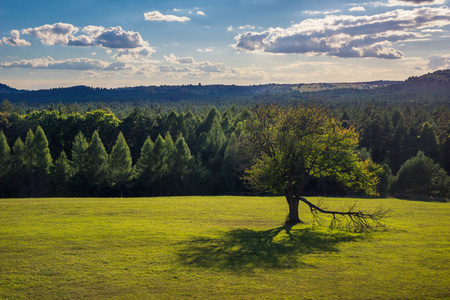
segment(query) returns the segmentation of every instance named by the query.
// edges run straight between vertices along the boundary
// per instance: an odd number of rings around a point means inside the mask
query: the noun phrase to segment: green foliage
[[[35,167],[37,172],[46,176],[49,174],[52,163],[52,158],[50,154],[50,151],[48,147],[48,142],[45,134],[42,128],[38,126],[33,140],[34,146],[34,161]]]
[[[123,196],[123,191],[124,185],[128,183],[131,179],[132,173],[132,160],[129,148],[125,139],[122,133],[120,131],[116,142],[112,149],[109,162],[109,173],[111,185],[120,189]]]
[[[394,189],[399,192],[410,194],[423,195],[429,195],[441,197],[450,197],[450,178],[442,168],[430,158],[426,156],[421,150],[416,156],[406,161],[401,167],[396,176],[394,184]]]
[[[92,189],[94,193],[98,193],[105,187],[107,183],[108,173],[108,155],[102,142],[97,131],[94,131],[89,145],[87,149],[87,178],[89,178],[89,182]]]
[[[245,174],[245,178],[249,185],[257,190],[276,193],[301,195],[306,184],[312,178],[333,177],[348,187],[366,191],[369,195],[376,194],[375,186],[377,182],[375,174],[369,170],[369,162],[359,160],[357,155],[358,133],[354,128],[342,128],[334,119],[330,117],[328,112],[320,108],[296,106],[290,107],[281,107],[277,105],[256,107],[255,113],[258,118],[253,122],[248,124],[249,137],[246,144],[253,158],[252,164]]]
[[[0,131],[0,196],[5,196],[5,191],[8,187],[8,175],[10,174],[11,166],[11,150],[6,139],[6,137],[3,132],[4,131]]]
[[[55,162],[51,173],[52,181],[52,187],[54,194],[60,196],[64,196],[68,194],[68,187],[70,177],[72,173],[72,170],[70,162],[65,153],[62,149],[60,156]]]

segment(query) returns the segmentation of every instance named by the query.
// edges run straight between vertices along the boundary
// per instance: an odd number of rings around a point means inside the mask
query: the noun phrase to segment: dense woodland
[[[139,105],[134,102],[110,103],[50,103],[38,109],[30,105],[3,100],[0,107],[0,197],[78,196],[133,196],[231,194],[249,192],[241,178],[246,162],[239,142],[246,135],[246,123],[256,117],[251,110],[254,104],[231,101],[226,105],[215,102],[198,104],[183,102]],[[360,155],[371,159],[383,168],[378,189],[380,193],[403,193],[442,197],[449,197],[450,151],[450,106],[448,95],[442,95],[434,99],[425,97],[423,92],[416,92],[420,97],[414,100],[384,101],[382,97],[365,101],[324,100],[324,94],[308,96],[317,105],[324,106],[344,126],[356,126],[360,131]],[[323,194],[342,193],[349,192],[330,178],[311,181],[305,192]],[[264,102],[279,102],[287,95],[279,94],[265,95]],[[286,103],[299,100],[285,97]]]

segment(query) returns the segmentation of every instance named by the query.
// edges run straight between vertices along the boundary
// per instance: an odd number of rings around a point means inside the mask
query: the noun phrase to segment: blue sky
[[[357,2],[322,0],[308,1],[290,0],[195,1],[93,0],[40,1],[32,0],[5,0],[0,3],[0,82],[16,88],[33,89],[81,85],[111,87],[146,85],[211,84],[239,84],[337,82],[384,80],[401,80],[437,70],[450,68],[450,8],[446,6],[450,0],[383,0],[371,2]]]

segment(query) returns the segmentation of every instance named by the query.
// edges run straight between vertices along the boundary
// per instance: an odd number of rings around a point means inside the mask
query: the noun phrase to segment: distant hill
[[[0,82],[0,95],[4,95],[11,94],[19,93],[22,91],[9,87],[8,85],[2,84]]]
[[[431,100],[448,101],[450,96],[450,70],[443,70],[417,77],[411,77],[405,81],[384,81],[345,83],[288,84],[272,84],[245,86],[227,85],[210,85],[148,86],[127,87],[110,89],[79,86],[29,91],[16,89],[0,83],[0,100],[7,99],[12,103],[22,102],[28,105],[36,106],[49,103],[100,102],[133,102],[148,101],[158,103],[185,101],[206,102],[213,103],[221,101],[235,102],[240,103],[245,98],[247,103],[253,103],[263,99],[280,99],[284,98],[291,99],[304,99],[312,97],[326,101],[350,101],[373,100],[378,101]]]

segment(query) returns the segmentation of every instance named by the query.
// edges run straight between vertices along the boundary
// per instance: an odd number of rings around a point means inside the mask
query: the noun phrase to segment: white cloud
[[[184,22],[192,20],[188,17],[183,16],[181,17],[173,15],[164,15],[158,11],[153,11],[145,13],[144,12],[144,16],[145,20],[152,21],[157,21],[176,22]]]
[[[426,33],[431,33],[444,32],[444,30],[440,29],[425,29],[423,30],[420,31]]]
[[[200,53],[207,52],[214,52],[215,50],[215,48],[213,47],[207,47],[209,48],[201,49],[202,48],[197,49],[197,52],[202,52]]]
[[[56,23],[52,25],[48,24],[38,27],[21,30],[23,34],[30,34],[40,38],[43,45],[49,45],[84,46],[82,47],[93,46],[99,46],[105,48],[116,50],[116,54],[112,57],[122,61],[141,60],[146,58],[156,51],[151,47],[148,42],[144,40],[138,32],[122,30],[121,26],[105,28],[101,26],[96,26],[90,25],[82,28],[81,31],[86,34],[74,35],[79,31],[78,27],[64,23]],[[112,51],[107,50],[107,54],[112,54]]]
[[[367,10],[362,6],[356,6],[354,7],[349,8],[349,11],[352,12],[363,12]]]
[[[205,16],[205,13],[202,11],[197,11],[196,15],[197,14],[198,15]]]
[[[171,53],[168,55],[170,56],[164,55],[164,59],[168,62],[182,64],[194,64],[195,62],[195,60],[191,57],[177,57],[172,53]]]
[[[445,4],[446,0],[389,0],[387,4],[383,4],[383,5],[388,6],[422,6],[440,5]]]
[[[134,68],[129,65],[123,63],[117,62],[110,63],[95,59],[83,58],[77,58],[62,60],[56,60],[50,57],[46,57],[38,59],[24,60],[9,62],[1,62],[0,67],[5,68],[19,68],[42,69],[70,70],[130,70]]]
[[[241,30],[254,30],[255,28],[255,26],[253,25],[247,25],[243,26],[239,26],[238,29]]]
[[[233,31],[233,26],[228,26],[227,29],[228,33],[229,32]]]
[[[234,47],[238,50],[274,53],[292,53],[315,54],[342,57],[373,57],[394,59],[403,57],[403,53],[393,47],[393,43],[408,40],[415,40],[425,37],[417,31],[450,25],[450,9],[444,5],[443,7],[426,7],[409,10],[400,9],[380,14],[368,16],[336,15],[328,15],[323,18],[307,19],[298,24],[294,24],[287,28],[273,28],[260,32],[244,32],[235,37],[236,43]]]
[[[329,10],[317,11],[305,10],[307,11],[302,11],[303,14],[316,15],[326,15],[333,14],[341,12],[342,11],[337,9],[335,10]]]
[[[450,54],[433,54],[428,58],[429,60],[428,67],[433,70],[442,69],[450,69]]]
[[[47,45],[67,45],[70,40],[69,38],[75,34],[79,29],[71,24],[63,23],[57,23],[50,25],[48,24],[37,27],[25,29],[22,30],[22,34],[27,34],[35,36],[40,39],[42,44]]]
[[[180,9],[174,8],[173,11],[176,12],[180,12],[182,10]]]
[[[118,49],[118,48],[123,49],[127,49],[145,47],[149,47],[148,42],[144,41],[141,36],[138,32],[130,31],[125,31],[119,26],[115,27],[111,27],[107,29],[102,32],[97,37],[97,44],[103,47],[107,48]]]
[[[9,33],[11,33],[11,38],[3,37],[3,39],[2,39],[5,44],[13,46],[28,46],[32,44],[26,40],[20,39],[20,32],[17,30],[13,30]]]

